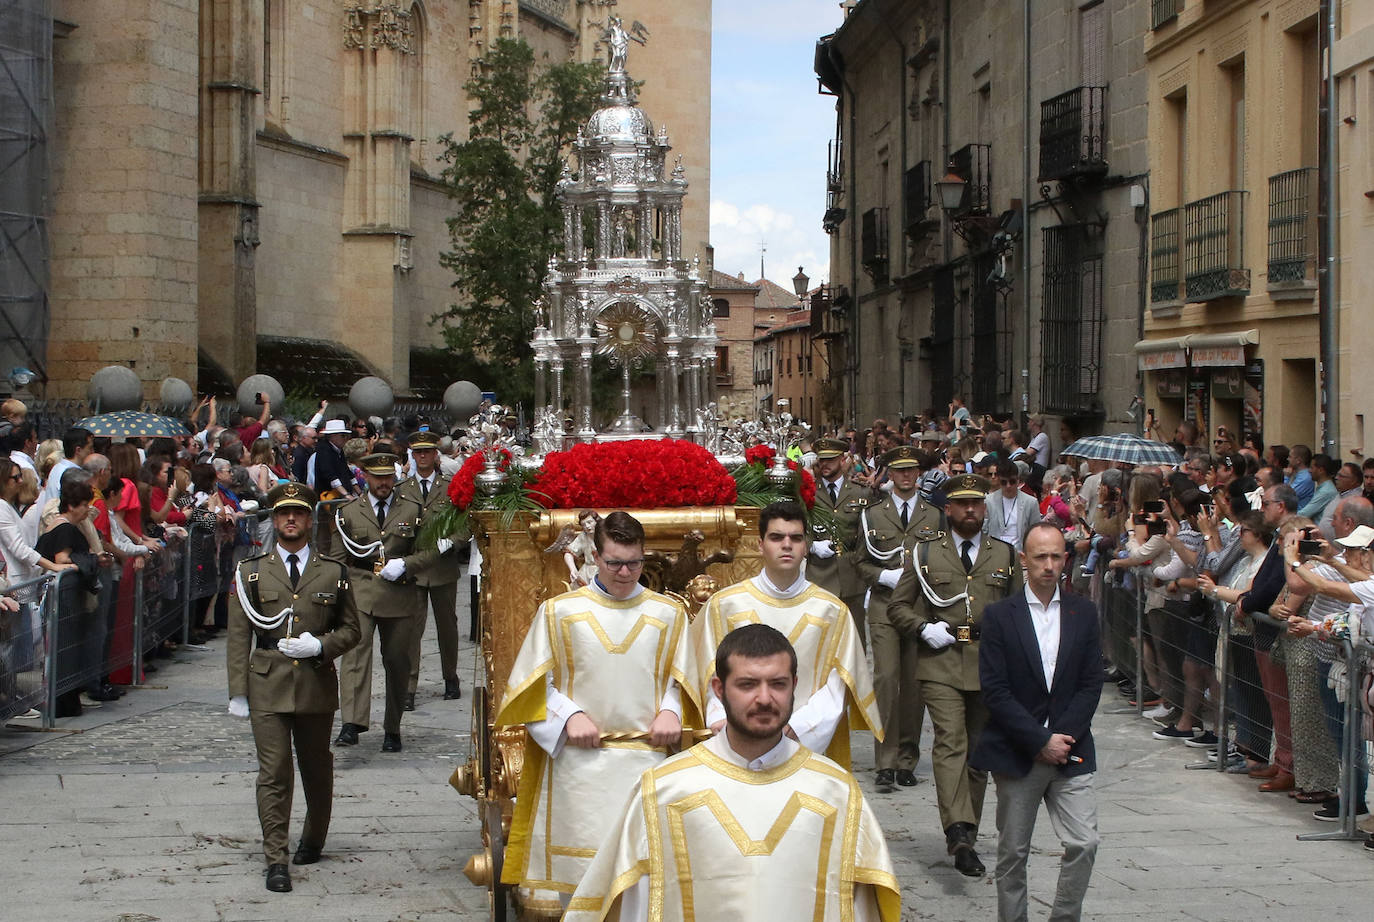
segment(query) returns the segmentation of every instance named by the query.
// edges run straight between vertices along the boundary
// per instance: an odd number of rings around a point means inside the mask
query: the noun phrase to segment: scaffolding
[[[48,219],[51,211],[49,145],[53,110],[53,28],[51,0],[0,0],[0,390],[8,389],[11,371],[22,366],[35,372],[37,381],[46,381],[46,349],[50,323]]]

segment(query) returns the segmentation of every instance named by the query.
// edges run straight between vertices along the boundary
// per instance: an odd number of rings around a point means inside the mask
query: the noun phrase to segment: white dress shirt
[[[1061,602],[1060,593],[1057,587],[1049,604],[1042,603],[1027,584],[1023,590],[1029,609],[1039,649],[1046,689],[1052,688],[1060,645],[1061,627]]]
[[[1020,548],[1019,517],[1019,506],[1017,498],[1009,499],[999,491],[991,502],[999,502],[1002,513],[1002,530],[996,537],[1016,547]]]
[[[295,552],[287,551],[281,547],[276,548],[276,552],[281,558],[283,568],[289,580],[290,574],[290,566],[286,559],[292,553],[297,557],[299,573],[303,574],[310,557],[310,546],[308,543]]]

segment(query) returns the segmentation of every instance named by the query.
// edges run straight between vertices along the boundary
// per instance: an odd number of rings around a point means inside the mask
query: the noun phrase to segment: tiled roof
[[[736,290],[743,291],[756,290],[757,286],[746,281],[741,277],[733,276],[712,268],[710,276],[710,287],[711,291]]]

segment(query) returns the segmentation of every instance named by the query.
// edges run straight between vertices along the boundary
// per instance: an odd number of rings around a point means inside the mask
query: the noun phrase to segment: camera
[[[1306,539],[1302,539],[1298,541],[1298,550],[1300,555],[1305,556],[1320,556],[1322,548],[1322,542],[1318,540]]]

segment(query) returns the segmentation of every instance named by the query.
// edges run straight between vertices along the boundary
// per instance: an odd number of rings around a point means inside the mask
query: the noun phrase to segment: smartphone
[[[1146,501],[1143,506],[1145,512],[1159,514],[1165,512],[1166,505],[1163,500],[1157,500],[1153,501]]]
[[[1146,524],[1146,531],[1147,535],[1163,535],[1167,533],[1167,522],[1161,519],[1150,520]]]
[[[1134,513],[1132,516],[1132,523],[1136,525],[1143,525],[1147,524],[1151,521],[1148,515],[1144,513]]]
[[[1148,413],[1153,417],[1157,416],[1157,412],[1155,408],[1149,408]]]
[[[860,458],[856,458],[853,465],[854,469],[857,473],[866,473],[866,467],[863,460]]]
[[[255,395],[255,405],[263,405],[266,403],[265,396],[263,392],[257,392]]]

